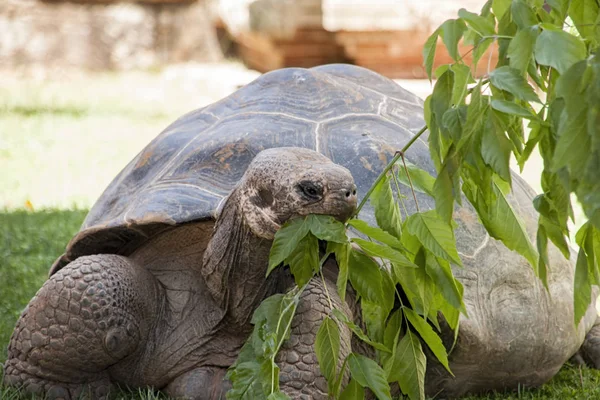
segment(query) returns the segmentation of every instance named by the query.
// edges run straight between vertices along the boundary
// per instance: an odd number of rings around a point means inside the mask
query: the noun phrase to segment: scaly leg
[[[155,279],[149,272],[124,257],[113,255],[95,255],[78,258],[48,279],[23,312],[17,323],[9,344],[4,380],[9,385],[23,388],[27,392],[52,398],[76,399],[83,395],[90,398],[105,398],[112,387],[109,367],[142,350],[156,314],[159,288]]]
[[[330,314],[331,308],[322,280],[314,277],[302,295],[294,317],[292,321],[290,339],[284,343],[277,356],[277,362],[280,367],[280,389],[293,399],[327,399],[327,383],[319,368],[314,345],[319,327],[324,318]],[[339,325],[340,331],[340,356],[338,362],[338,371],[347,355],[351,352],[351,331],[344,325]],[[352,320],[352,313],[346,304],[342,302],[338,295],[335,283],[330,281],[326,280],[329,295],[333,306],[341,310]]]

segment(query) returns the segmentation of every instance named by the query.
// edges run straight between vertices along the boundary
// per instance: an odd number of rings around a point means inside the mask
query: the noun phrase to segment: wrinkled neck
[[[282,268],[276,269],[269,277],[265,278],[272,241],[259,237],[252,233],[245,220],[238,196],[238,192],[234,190],[227,200],[217,221],[213,235],[204,255],[202,272],[211,295],[226,312],[226,319],[236,324],[242,324],[249,323],[253,313],[263,299],[275,293],[284,291],[292,284],[291,277],[286,278]]]

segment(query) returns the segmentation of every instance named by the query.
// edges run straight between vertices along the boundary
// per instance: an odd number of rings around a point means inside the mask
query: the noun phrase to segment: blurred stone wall
[[[154,67],[176,62],[193,61],[218,61],[222,56],[213,24],[213,12],[208,0],[202,0],[190,3],[160,4],[115,3],[107,4],[87,4],[63,2],[45,2],[33,0],[0,0],[0,67],[13,68],[22,66],[71,67],[81,67],[89,69],[125,69]]]

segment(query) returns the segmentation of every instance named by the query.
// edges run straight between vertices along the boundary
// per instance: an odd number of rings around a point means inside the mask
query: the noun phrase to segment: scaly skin
[[[8,360],[5,366],[5,381],[9,384],[22,387],[28,392],[41,395],[45,393],[52,398],[78,398],[82,392],[88,392],[94,398],[104,398],[112,386],[108,367],[137,352],[139,343],[146,338],[152,328],[149,317],[157,312],[158,287],[154,278],[150,273],[124,257],[113,255],[93,255],[79,258],[51,277],[41,288],[20,317],[8,347]],[[149,295],[143,296],[136,295],[143,292]]]
[[[327,297],[328,293],[334,307],[340,309],[352,320],[352,313],[346,303],[342,302],[337,293],[335,282],[325,281],[328,288],[327,294],[320,278],[314,278],[302,294],[294,317],[292,321],[290,339],[284,343],[277,356],[277,362],[280,367],[280,384],[281,390],[293,399],[309,400],[314,399],[328,399],[327,382],[320,372],[314,346],[318,330],[324,318],[330,314],[331,308]],[[340,354],[337,368],[341,368],[343,361],[351,351],[351,342],[352,334],[347,326],[338,324],[340,331]]]

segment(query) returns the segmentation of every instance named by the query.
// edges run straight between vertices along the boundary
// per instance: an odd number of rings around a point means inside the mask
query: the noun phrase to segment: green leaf
[[[403,393],[407,395],[412,400],[425,400],[424,385],[426,365],[426,358],[419,340],[414,333],[408,331],[398,344],[397,351],[390,369],[390,374],[387,378],[389,382],[398,382]]]
[[[556,97],[564,99],[565,105],[565,109],[569,112],[573,113],[580,109],[583,104],[580,100],[584,97],[584,93],[588,86],[583,82],[583,78],[589,70],[587,61],[583,60],[576,63],[556,80]],[[560,110],[556,109],[553,112],[560,114]]]
[[[509,44],[507,56],[510,61],[510,67],[519,70],[522,75],[526,73],[531,59],[532,59],[533,50],[535,45],[536,39],[539,33],[539,29],[536,27],[532,27],[519,30]]]
[[[513,20],[519,29],[525,29],[529,27],[538,23],[535,13],[528,4],[521,0],[514,0],[511,5],[511,11]]]
[[[317,333],[315,341],[315,349],[317,358],[321,372],[327,381],[329,393],[335,397],[337,368],[339,358],[340,342],[340,335],[337,323],[327,316],[322,322]]]
[[[554,12],[558,14],[559,21],[558,19],[557,23],[561,23],[564,21],[567,11],[572,0],[546,0],[547,4],[551,6]]]
[[[564,235],[568,234],[568,230],[564,230],[560,227],[560,223],[557,219],[556,213],[551,213],[548,217],[544,215],[540,215],[539,223],[544,229],[548,238],[550,238],[555,245],[562,253],[565,258],[570,259],[570,247],[566,240]]]
[[[417,191],[428,194],[433,197],[433,188],[435,180],[428,172],[412,164],[408,163],[407,162],[406,169],[402,165],[399,169],[398,178],[401,183],[409,187],[411,186],[409,180],[409,175],[412,183],[412,187]]]
[[[286,222],[276,233],[271,247],[269,259],[269,264],[266,275],[268,276],[272,270],[284,261],[294,250],[302,239],[309,233],[310,225],[306,218],[297,218]]]
[[[348,243],[344,244],[333,243],[331,242],[327,244],[327,253],[334,253],[339,269],[336,285],[341,300],[345,302],[345,297],[347,285],[347,282],[349,278],[349,259],[351,248]]]
[[[387,232],[379,228],[370,226],[367,222],[357,219],[353,219],[348,221],[348,225],[353,227],[360,232],[372,239],[376,240],[389,246],[396,249],[402,249],[403,247],[399,239],[395,237]]]
[[[585,314],[591,302],[591,278],[589,275],[588,262],[583,248],[579,249],[576,265],[574,288],[574,321],[577,326],[581,319]]]
[[[548,238],[546,234],[546,230],[542,224],[539,224],[537,233],[536,238],[536,244],[539,256],[538,267],[536,274],[540,279],[544,285],[547,290],[549,289],[548,282],[548,266],[549,264],[547,246]]]
[[[528,119],[537,119],[537,115],[532,112],[528,109],[517,104],[511,101],[502,100],[496,99],[491,99],[491,107],[496,110],[504,113],[521,117]]]
[[[492,38],[487,38],[477,42],[477,44],[473,52],[473,58],[472,62],[473,68],[475,71],[477,68],[478,63],[481,58],[486,52],[490,46],[494,41],[494,39]]]
[[[383,342],[383,335],[385,327],[385,322],[393,305],[393,297],[389,295],[389,302],[384,306],[370,302],[362,297],[360,303],[362,315],[362,320],[366,328],[367,333],[369,337],[378,342]],[[389,286],[390,291],[393,291],[393,287]],[[383,283],[385,284],[385,273]]]
[[[279,391],[278,392],[274,392],[270,394],[267,398],[267,400],[290,400],[290,397],[286,395],[286,394]]]
[[[591,139],[587,132],[587,107],[583,106],[575,111],[577,115],[569,115],[570,118],[562,120],[559,130],[559,137],[552,162],[552,170],[557,171],[561,168],[568,167],[571,174],[576,176],[582,174],[586,165],[587,161],[590,156],[590,151]]]
[[[274,363],[274,359],[284,340],[289,337],[291,321],[295,313],[301,291],[296,290],[286,294],[276,294],[265,299],[254,312],[251,321],[254,327],[250,337],[241,349],[238,359],[228,372],[227,377],[231,380],[233,388],[227,394],[228,399],[244,399],[265,398],[267,394],[277,396],[279,391],[279,367]]]
[[[316,215],[312,214],[307,217],[310,226],[310,230],[314,236],[315,236],[319,239],[324,240],[329,242],[344,243],[348,241],[345,230],[345,225],[329,215]]]
[[[451,56],[453,60],[458,61],[459,57],[458,50],[458,43],[462,37],[463,34],[466,29],[466,25],[462,20],[458,19],[447,19],[441,26],[441,36],[450,56]]]
[[[503,66],[492,71],[489,75],[490,82],[496,87],[502,90],[508,91],[510,93],[520,100],[537,102],[541,104],[541,101],[535,93],[532,88],[518,70],[507,66]]]
[[[377,223],[379,227],[392,235],[399,238],[401,234],[401,225],[402,223],[399,211],[390,186],[389,177],[385,176],[374,189],[370,198],[370,201],[373,206]]]
[[[447,110],[443,115],[442,119],[442,123],[443,127],[447,130],[450,136],[454,142],[459,142],[461,138],[463,131],[463,126],[465,122],[466,118],[466,114],[467,108],[465,105],[462,105],[457,108],[453,107]]]
[[[503,130],[496,121],[492,112],[488,113],[486,128],[483,132],[481,147],[481,155],[485,163],[490,166],[504,181],[511,182],[510,161],[510,157],[512,149],[512,144],[505,135]]]
[[[375,257],[379,257],[390,261],[402,267],[415,268],[418,267],[413,263],[403,254],[397,250],[391,247],[385,245],[381,245],[376,243],[357,238],[353,238],[352,242],[358,244],[363,251],[370,256]]]
[[[600,273],[596,264],[597,257],[600,257],[600,253],[596,254],[599,249],[597,248],[599,244],[597,240],[600,236],[599,232],[590,221],[587,221],[579,230],[576,235],[577,244],[584,250],[588,265],[588,278],[591,284],[598,285],[600,282]]]
[[[458,335],[458,330],[460,318],[461,311],[451,306],[448,302],[443,299],[439,298],[439,293],[435,302],[439,302],[439,309],[442,313],[450,329],[454,331],[454,341],[456,342]],[[461,296],[462,297],[463,288],[460,284]],[[468,317],[466,311],[462,313]]]
[[[428,315],[433,299],[433,294],[435,291],[435,284],[426,272],[426,261],[425,250],[422,246],[417,238],[405,231],[403,238],[403,242],[408,239],[412,242],[416,242],[411,247],[415,254],[415,262],[420,268],[400,268],[392,263],[392,270],[396,281],[400,284],[406,295],[413,309],[417,312],[424,315]]]
[[[423,55],[425,70],[429,79],[431,80],[433,63],[434,61],[437,44],[437,40],[439,35],[439,29],[438,29],[432,33],[427,40],[424,45],[423,50]]]
[[[392,349],[392,353],[381,353],[380,361],[383,366],[388,377],[390,373],[388,368],[392,366],[391,360],[395,357],[398,338],[401,331],[403,321],[402,318],[402,308],[394,310],[389,317],[385,326],[383,337],[383,343],[387,348]]]
[[[569,15],[575,24],[578,31],[583,38],[590,40],[594,43],[597,43],[598,37],[597,38],[598,32],[599,5],[597,0],[571,0],[568,11]]]
[[[267,359],[262,362],[258,378],[261,383],[262,383],[263,391],[268,394],[268,398],[273,398],[270,396],[277,396],[277,394],[280,390],[279,383],[279,374],[280,370],[278,366],[276,365],[272,359]]]
[[[352,376],[362,387],[367,387],[373,391],[377,398],[382,400],[387,399],[391,400],[391,396],[389,386],[387,382],[385,374],[382,368],[374,361],[366,357],[359,354],[351,353],[348,357],[348,362]]]
[[[362,341],[368,344],[374,348],[390,354],[390,350],[384,345],[380,343],[374,341],[369,338],[354,322],[350,321],[346,315],[337,309],[333,309],[332,313],[339,321],[343,323]]]
[[[500,20],[505,13],[510,7],[511,3],[511,0],[493,0],[492,5],[492,9],[494,13],[498,20]]]
[[[524,165],[539,142],[548,132],[548,126],[542,126],[540,122],[535,121],[531,121],[529,124],[530,131],[528,139],[526,143],[525,148],[522,153],[518,158],[518,162],[521,172],[523,172]]]
[[[453,156],[449,156],[444,161],[441,169],[439,172],[434,184],[433,190],[437,211],[444,221],[451,222],[454,206],[454,201],[460,189],[455,186],[457,180],[456,178],[458,174],[458,163],[457,158]]]
[[[493,16],[491,15],[490,14],[492,10],[492,8],[493,0],[487,0],[482,7],[480,13],[480,15],[485,17],[489,19],[493,19]]]
[[[537,37],[535,48],[535,59],[539,64],[552,67],[559,71],[560,74],[564,74],[573,64],[586,58],[587,54],[585,44],[578,38],[564,31],[557,31],[545,30]]]
[[[465,20],[465,21],[469,26],[472,29],[482,36],[491,36],[495,34],[495,28],[493,24],[486,18],[470,12],[463,8],[461,8],[458,13],[459,17]]]
[[[436,357],[441,364],[445,367],[448,372],[452,373],[448,364],[447,352],[440,338],[433,330],[429,324],[419,315],[409,308],[405,308],[404,313],[410,323],[416,330]]]
[[[466,316],[466,310],[462,299],[463,287],[461,283],[454,278],[450,265],[446,260],[439,259],[431,254],[427,254],[426,273],[432,280],[435,283],[437,290],[450,305],[458,310],[461,310]]]
[[[368,256],[357,251],[351,249],[349,259],[349,278],[353,287],[359,295],[374,303],[382,304],[384,301],[383,296],[382,277],[377,263]]]
[[[289,337],[290,330],[289,328],[291,319],[293,318],[298,302],[298,297],[287,294],[275,294],[263,300],[259,306],[254,312],[251,321],[253,325],[263,328],[268,332],[274,333],[275,345],[281,345],[285,339]],[[280,349],[276,348],[273,351]]]
[[[473,81],[471,74],[471,70],[468,65],[462,64],[455,64],[451,66],[451,70],[454,75],[454,82],[453,87],[452,98],[451,103],[457,105],[462,103],[467,94],[467,84]]]
[[[431,96],[430,107],[432,112],[432,116],[436,119],[437,126],[442,126],[442,116],[451,105],[454,82],[454,73],[448,69],[440,76],[438,78]]]
[[[345,388],[341,394],[339,400],[364,400],[365,394],[363,387],[354,379],[351,379],[349,383]]]
[[[407,219],[406,224],[409,233],[417,237],[427,249],[437,256],[452,262],[458,265],[462,265],[460,258],[457,251],[454,234],[451,227],[442,220],[434,210],[418,213],[412,215]]]
[[[300,287],[304,286],[307,282],[311,280],[313,276],[319,269],[319,252],[318,241],[316,237],[309,233],[300,241],[295,249],[285,260],[286,264],[289,264],[291,272],[294,277],[296,285]]]
[[[523,223],[510,204],[495,180],[491,184],[491,193],[493,196],[493,203],[485,205],[480,204],[474,199],[469,199],[476,209],[481,220],[489,234],[496,239],[501,240],[509,249],[514,250],[526,258],[535,270],[537,270],[538,255],[530,240]],[[489,208],[489,212],[486,212],[486,208]]]
[[[256,361],[247,361],[237,365],[228,372],[228,377],[232,383],[232,388],[226,393],[226,398],[231,400],[236,399],[246,399],[251,400],[256,399],[265,398],[260,379],[260,371],[261,365]]]

